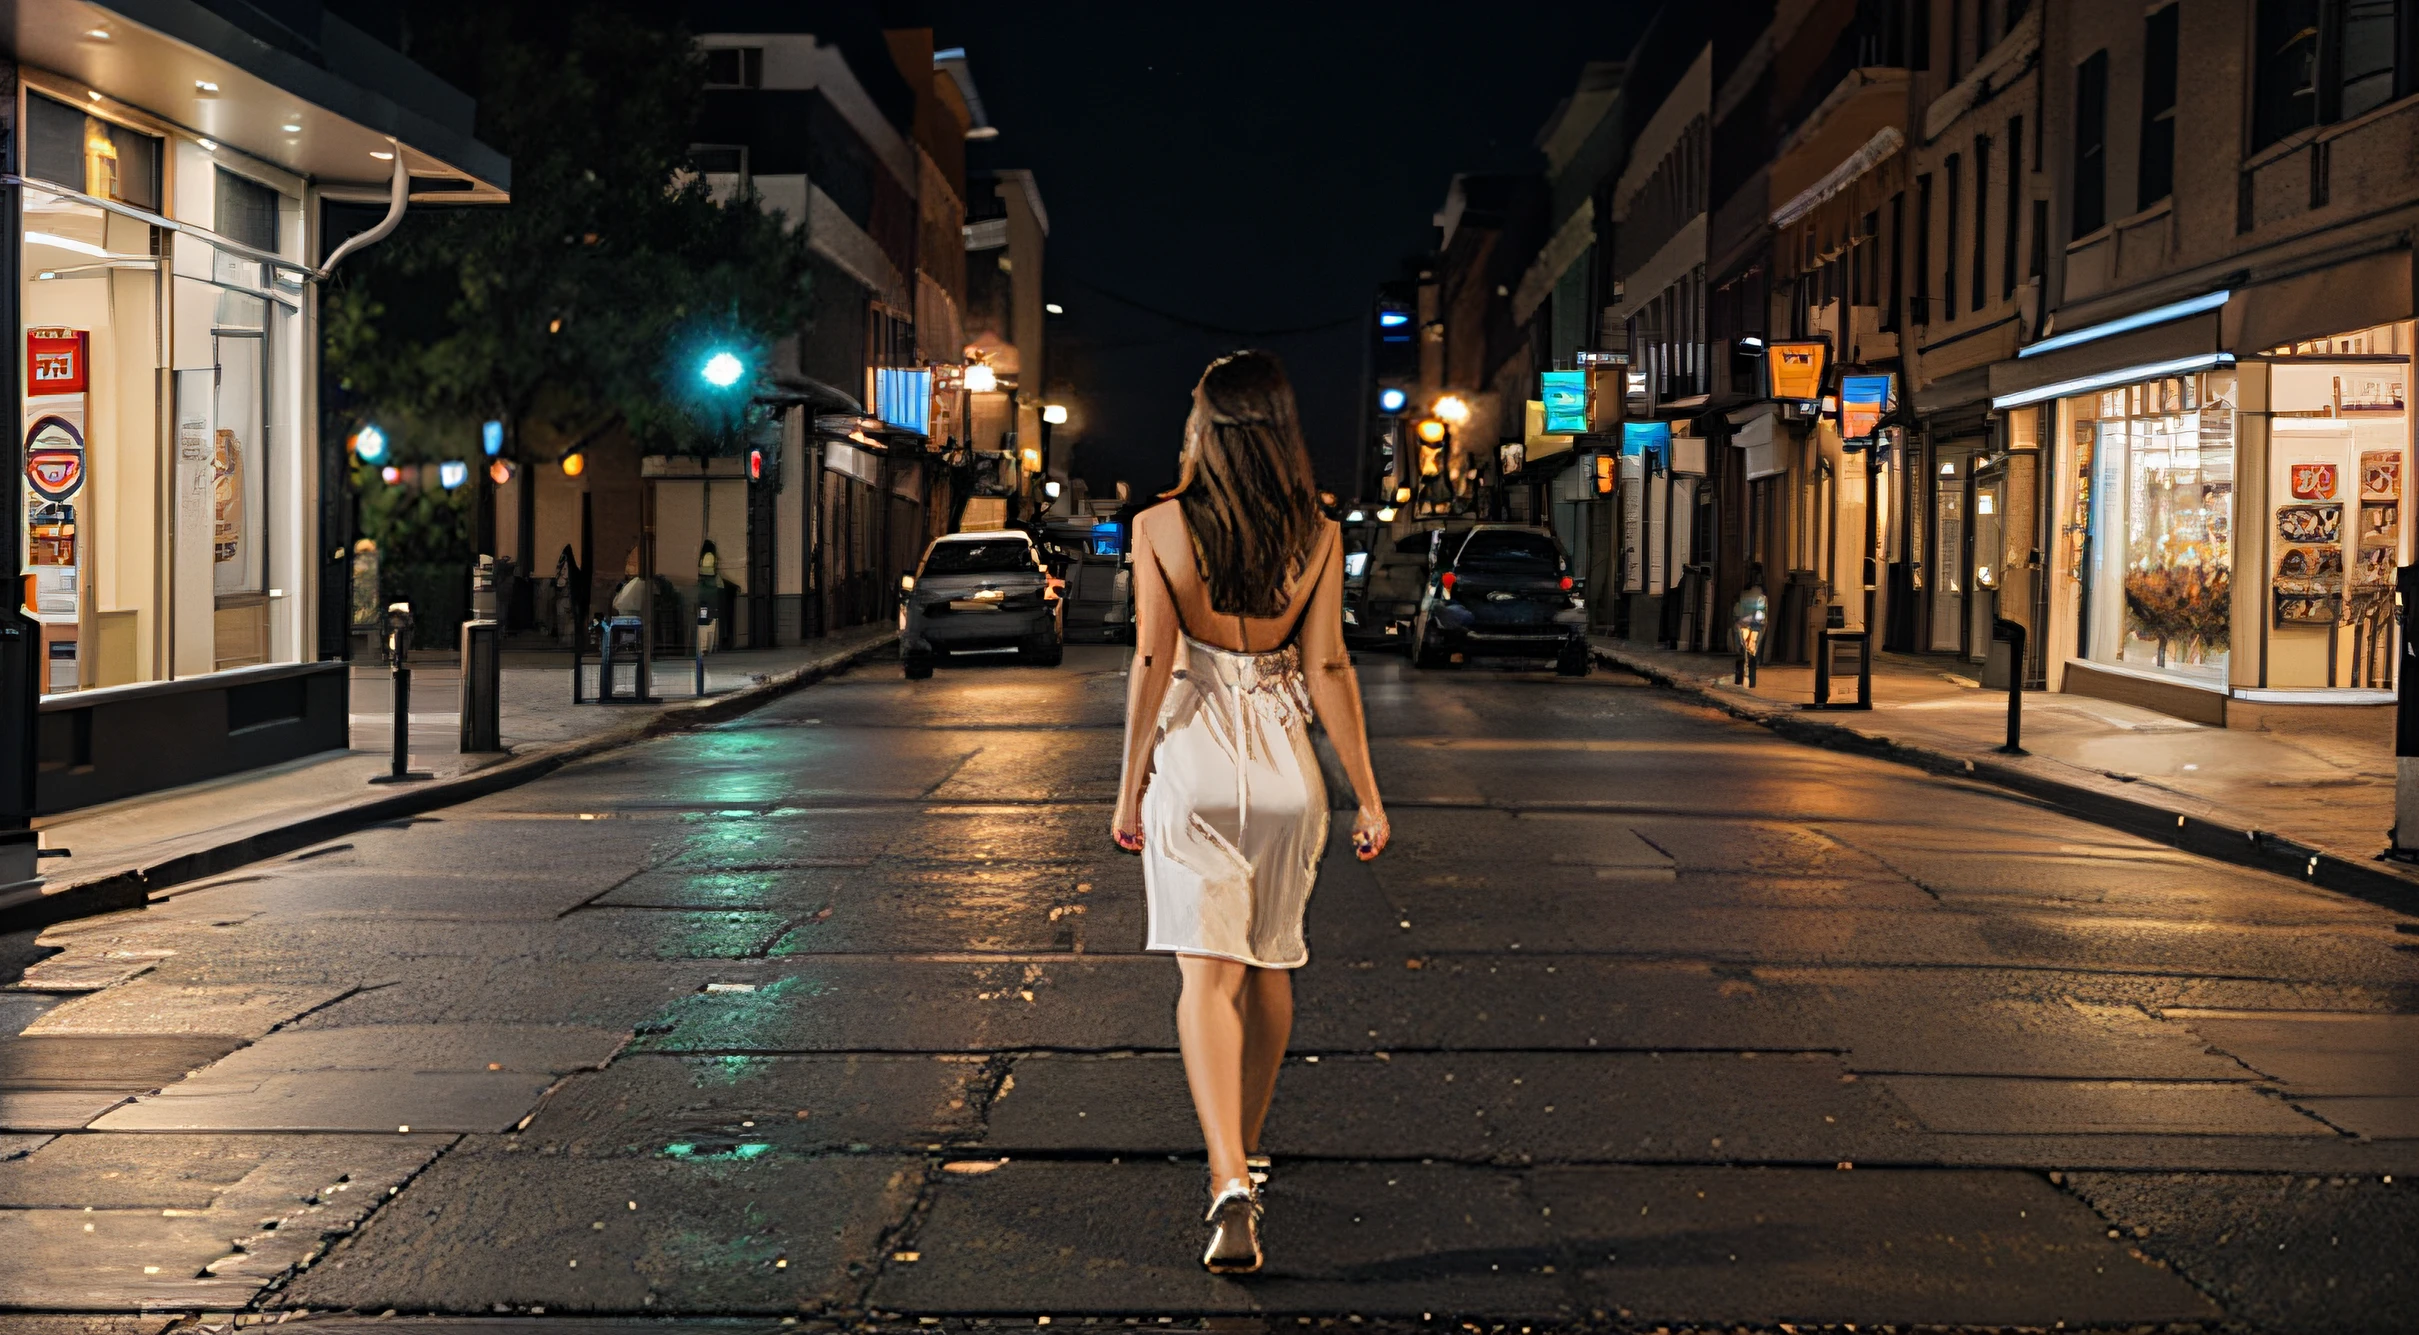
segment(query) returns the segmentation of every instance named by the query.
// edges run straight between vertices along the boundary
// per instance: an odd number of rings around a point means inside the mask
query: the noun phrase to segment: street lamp
[[[387,453],[388,443],[382,430],[374,424],[365,424],[355,434],[352,443],[355,454],[364,464],[377,465],[383,461]]]
[[[744,365],[738,357],[727,351],[717,351],[707,358],[700,368],[700,374],[707,383],[717,388],[728,389],[737,383],[745,371]]]
[[[977,393],[994,392],[997,388],[997,378],[993,367],[988,363],[977,361],[969,364],[965,370],[964,385],[967,391]]]
[[[1470,415],[1470,408],[1466,401],[1456,395],[1447,394],[1439,398],[1435,403],[1433,409],[1436,415],[1447,423],[1457,426],[1466,423]]]
[[[1069,419],[1069,409],[1063,404],[1051,403],[1044,406],[1042,410],[1042,420],[1049,425],[1064,425]]]
[[[1379,409],[1384,413],[1391,414],[1400,412],[1406,404],[1406,394],[1402,389],[1390,386],[1381,390],[1378,396]]]

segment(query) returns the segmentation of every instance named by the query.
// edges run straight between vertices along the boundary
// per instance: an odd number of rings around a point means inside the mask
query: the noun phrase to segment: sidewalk
[[[2132,706],[2078,695],[2032,691],[2022,697],[2022,756],[2004,755],[2007,693],[1984,690],[1955,663],[1877,654],[1871,711],[1814,710],[1811,666],[1764,665],[1754,690],[1733,684],[1737,660],[1727,655],[1671,651],[1595,636],[1596,656],[1803,742],[1869,752],[1942,773],[1961,774],[2025,793],[2075,814],[2202,854],[2278,872],[2419,914],[2419,874],[2379,857],[2394,821],[2396,769],[2390,734],[2371,737],[2314,731],[2269,732],[2203,726]],[[1833,700],[1854,701],[1856,683],[1853,673],[1832,683]]]
[[[451,661],[413,666],[410,766],[434,775],[427,781],[385,786],[368,782],[391,766],[391,679],[386,670],[357,665],[351,678],[351,749],[37,820],[46,848],[69,851],[41,862],[46,882],[38,893],[0,903],[0,927],[20,927],[140,904],[154,890],[298,847],[374,821],[395,819],[526,782],[574,760],[657,734],[728,718],[893,645],[896,629],[882,625],[843,631],[808,644],[720,653],[709,658],[706,694],[695,695],[692,659],[661,660],[654,681],[657,704],[571,704],[568,654],[508,652],[504,659],[501,722],[505,752],[466,755],[459,752],[459,666]],[[593,696],[594,659],[587,670]]]

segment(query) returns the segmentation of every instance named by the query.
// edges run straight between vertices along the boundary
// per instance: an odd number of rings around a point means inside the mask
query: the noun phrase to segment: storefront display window
[[[301,601],[287,597],[301,577],[300,361],[301,270],[271,261],[300,235],[295,197],[221,166],[197,144],[126,127],[29,88],[24,139],[26,175],[56,184],[23,186],[22,327],[16,333],[26,369],[16,465],[26,480],[22,534],[26,609],[43,626],[43,690],[54,693],[197,675],[297,657]]]
[[[2096,471],[2087,496],[2092,509],[2084,656],[2094,661],[2162,672],[2223,689],[2231,645],[2236,379],[2232,370],[2220,370],[2120,387],[2075,401],[2076,436],[2089,439]]]

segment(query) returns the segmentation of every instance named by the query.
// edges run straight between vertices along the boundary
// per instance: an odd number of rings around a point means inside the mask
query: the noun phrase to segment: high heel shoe
[[[1206,1269],[1213,1274],[1247,1274],[1259,1270],[1263,1260],[1257,1229],[1263,1208],[1258,1193],[1246,1180],[1230,1181],[1211,1203],[1206,1219],[1213,1231],[1202,1261]]]

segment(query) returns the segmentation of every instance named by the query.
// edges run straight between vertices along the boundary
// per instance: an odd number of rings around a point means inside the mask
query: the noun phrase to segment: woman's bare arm
[[[1361,697],[1356,676],[1342,637],[1343,554],[1340,532],[1331,528],[1314,590],[1301,624],[1300,641],[1306,677],[1315,713],[1327,733],[1355,791],[1365,827],[1374,816],[1380,829],[1374,846],[1383,848],[1383,806],[1370,761]]]
[[[1137,520],[1130,585],[1137,630],[1135,650],[1130,665],[1123,776],[1113,824],[1113,835],[1132,835],[1138,847],[1140,827],[1140,803],[1153,760],[1158,715],[1175,667],[1179,624],[1159,559],[1150,537],[1154,525]]]

